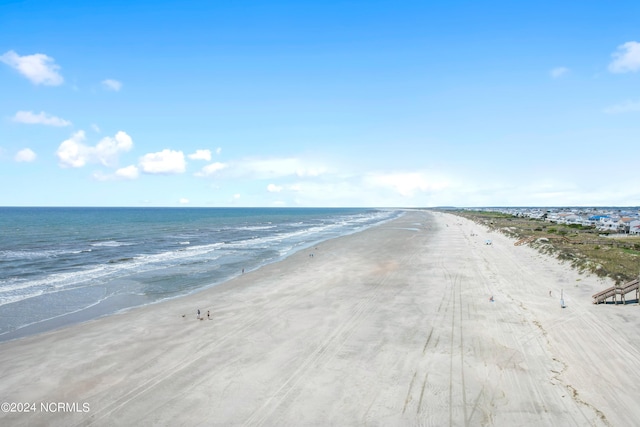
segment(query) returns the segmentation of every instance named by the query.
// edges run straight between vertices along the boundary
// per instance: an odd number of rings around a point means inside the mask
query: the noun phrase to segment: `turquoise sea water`
[[[367,209],[206,208],[0,208],[0,341],[92,318],[126,308],[174,297],[223,282],[241,273],[242,269],[251,270],[322,240],[354,232],[400,215],[400,211]]]

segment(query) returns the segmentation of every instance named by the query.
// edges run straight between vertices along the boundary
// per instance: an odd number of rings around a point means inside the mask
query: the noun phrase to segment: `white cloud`
[[[99,133],[100,133],[100,129],[98,125],[94,124],[91,125],[91,126],[94,131],[94,132]]]
[[[236,200],[240,199],[241,195],[239,194],[235,194],[234,193],[233,198]]]
[[[629,112],[636,112],[640,111],[640,101],[626,101],[626,102],[619,104],[606,107],[603,111],[608,114],[617,114]]]
[[[196,176],[203,177],[211,176],[224,169],[228,166],[224,163],[216,162],[203,167],[201,171],[195,174]]]
[[[244,160],[233,165],[235,174],[240,175],[245,175],[259,179],[269,179],[287,176],[310,177],[316,177],[321,175],[327,173],[328,169],[322,165],[314,164],[310,164],[298,158],[273,158],[271,159],[254,159]]]
[[[116,170],[115,175],[120,178],[132,180],[137,178],[139,174],[139,170],[138,167],[134,165],[132,165]]]
[[[551,77],[556,78],[562,77],[562,76],[567,74],[569,71],[569,69],[565,67],[555,67],[557,68],[553,68],[550,72]]]
[[[630,41],[618,46],[617,51],[612,54],[613,60],[609,65],[609,71],[613,73],[619,73],[634,72],[640,70],[640,42]]]
[[[139,174],[138,168],[134,165],[130,165],[130,166],[116,170],[114,174],[106,174],[101,171],[94,172],[92,176],[95,180],[102,181],[130,180],[136,179]]]
[[[382,195],[381,189],[362,182],[362,176],[353,176],[349,177],[334,175],[322,180],[307,180],[284,186],[288,192],[283,194],[281,200],[289,204],[305,206],[334,206],[334,207],[351,205],[366,206],[380,206],[385,204],[396,205],[402,204],[405,199],[400,196],[395,197],[396,202],[387,194]]]
[[[0,61],[12,67],[17,70],[34,84],[40,84],[52,86],[57,86],[62,84],[64,80],[62,76],[57,71],[61,68],[54,63],[54,59],[44,54],[39,54],[19,56],[15,51],[11,50],[0,56]]]
[[[249,160],[242,162],[239,166],[246,173],[254,175],[259,178],[270,178],[290,175],[294,175],[299,168],[301,170],[299,161],[294,158],[283,158],[281,159],[261,159]]]
[[[184,153],[181,151],[177,151],[165,149],[163,151],[154,153],[149,153],[145,155],[140,159],[139,164],[143,172],[151,174],[176,174],[185,172],[186,164]]]
[[[216,150],[216,154],[219,155],[221,154],[222,148],[220,147],[219,146]]]
[[[95,147],[96,156],[99,162],[106,166],[112,167],[117,165],[117,157],[120,152],[127,152],[134,146],[131,137],[122,131],[118,131],[114,138],[106,137],[101,140]]]
[[[14,158],[16,162],[31,162],[35,160],[36,158],[36,153],[30,149],[26,148],[19,151]]]
[[[90,148],[83,144],[85,137],[84,131],[80,130],[72,135],[72,137],[62,142],[56,153],[60,162],[60,166],[65,167],[81,167],[85,165],[90,155]]]
[[[101,171],[97,171],[92,174],[92,178],[97,181],[108,181],[116,179],[117,178],[113,175],[106,174]]]
[[[267,187],[267,191],[270,192],[278,192],[282,191],[283,187],[282,186],[278,186],[274,184],[269,184]]]
[[[189,199],[185,198],[180,198],[179,201],[180,204],[188,204],[190,203]]]
[[[61,127],[67,126],[71,125],[71,122],[60,118],[55,116],[50,115],[44,112],[36,114],[30,111],[18,111],[12,119],[15,122],[26,124],[40,124]]]
[[[192,154],[188,155],[188,158],[194,160],[201,160],[210,161],[211,159],[211,151],[207,149],[203,149],[205,150],[196,150],[196,152]]]
[[[291,157],[291,158],[249,159],[244,159],[227,163],[216,162],[208,165],[194,175],[202,177],[211,176],[225,170],[222,177],[234,179],[244,178],[249,179],[263,179],[268,180],[285,177],[293,177],[306,178],[311,177],[315,178],[328,173],[329,169],[321,164],[310,163],[300,159]]]
[[[375,187],[379,187],[391,189],[403,196],[407,197],[411,197],[417,192],[439,191],[448,188],[449,184],[446,179],[429,177],[420,172],[401,172],[399,173],[375,173],[367,175],[364,179],[366,183]]]
[[[108,137],[103,138],[95,147],[88,146],[84,144],[85,136],[85,132],[81,130],[73,134],[71,138],[62,142],[56,153],[58,157],[61,167],[81,167],[89,163],[100,163],[108,167],[116,167],[119,153],[129,151],[133,146],[131,137],[121,130],[116,134],[114,138]]]
[[[115,91],[120,91],[122,87],[122,83],[119,81],[112,79],[106,79],[101,82],[104,88],[108,90]]]

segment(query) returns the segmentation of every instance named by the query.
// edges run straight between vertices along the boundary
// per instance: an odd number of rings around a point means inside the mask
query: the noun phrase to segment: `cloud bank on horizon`
[[[104,38],[95,29],[118,13],[103,10],[81,25],[82,15],[65,14],[53,5],[28,11],[12,6],[16,25],[0,17],[0,34],[20,34],[0,44],[2,123],[0,145],[0,179],[19,186],[0,195],[0,205],[181,206],[477,206],[640,205],[640,189],[632,160],[639,158],[640,93],[636,93],[640,72],[640,32],[636,40],[624,39],[634,25],[633,19],[621,22],[603,6],[578,11],[576,17],[568,6],[546,21],[535,17],[544,15],[552,3],[532,3],[503,9],[498,2],[488,2],[484,9],[457,14],[455,5],[395,5],[389,1],[370,6],[330,2],[311,6],[274,3],[269,11],[257,5],[240,8],[212,4],[198,14],[188,7],[165,4],[146,25]],[[39,14],[58,17],[62,35],[50,37],[47,28],[38,28]],[[593,42],[588,49],[569,49],[579,37]],[[124,17],[125,22],[135,22],[149,5]],[[456,48],[467,53],[465,59],[454,54]],[[529,42],[526,52],[519,47],[523,39]],[[573,33],[564,28],[569,21],[574,24]],[[532,37],[545,31],[554,37]],[[162,24],[175,21],[175,26],[168,30]],[[590,26],[596,19],[609,25]]]

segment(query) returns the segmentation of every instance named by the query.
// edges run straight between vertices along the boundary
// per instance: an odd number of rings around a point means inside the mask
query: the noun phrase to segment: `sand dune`
[[[435,425],[507,425],[636,425],[640,413],[635,401],[639,379],[635,369],[640,361],[639,314],[637,303],[625,306],[592,306],[590,295],[611,284],[594,277],[583,276],[556,261],[459,217],[417,210],[389,223],[349,236],[331,240],[219,286],[197,294],[45,334],[0,344],[0,398],[6,402],[37,403],[35,413],[0,413],[1,425]],[[74,407],[52,413],[40,410],[41,402],[77,403]],[[563,288],[567,307],[562,310],[558,300]],[[195,319],[198,307],[205,320]]]

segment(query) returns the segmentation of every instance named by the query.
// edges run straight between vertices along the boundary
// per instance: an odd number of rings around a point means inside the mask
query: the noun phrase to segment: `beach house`
[[[618,232],[628,234],[630,231],[630,224],[633,219],[633,218],[624,216],[626,217],[621,217],[619,221],[618,222]]]
[[[598,230],[603,231],[617,232],[619,223],[619,218],[617,217],[604,217],[599,219],[599,221],[596,227]]]

